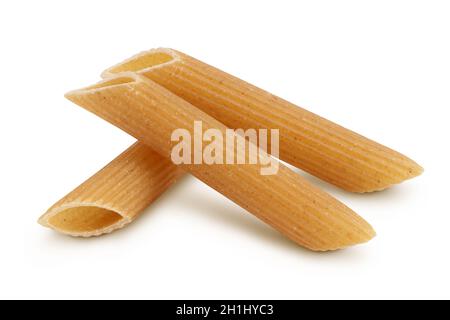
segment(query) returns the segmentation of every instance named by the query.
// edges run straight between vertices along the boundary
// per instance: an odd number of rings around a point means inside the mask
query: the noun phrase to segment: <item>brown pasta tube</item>
[[[321,190],[313,186],[299,175],[277,162],[279,169],[275,175],[261,175],[262,164],[223,165],[217,164],[180,164],[179,167],[193,175],[273,227],[300,245],[310,249],[320,251],[333,250],[368,241],[376,234],[368,223],[343,204]],[[194,136],[193,124],[200,120],[205,130],[214,129],[226,135],[227,127],[220,122],[151,80],[132,73],[126,73],[87,88],[70,92],[65,96],[70,100],[126,131],[166,158],[171,158],[174,144],[170,139],[174,131],[183,128]],[[227,145],[220,151],[233,153],[236,147]]]
[[[105,71],[102,76],[108,77],[114,74],[126,71],[138,72],[174,93],[220,121],[230,128],[268,128],[280,129],[280,158],[285,161],[345,190],[362,193],[381,190],[421,174],[423,170],[417,163],[397,152],[271,94],[250,84],[178,51],[167,49],[156,49],[135,56]]]
[[[168,160],[162,157],[144,144],[138,142],[131,147],[96,174],[50,208],[39,220],[42,225],[54,229],[59,232],[73,236],[87,237],[96,236],[111,232],[122,227],[131,222],[161,194],[179,178],[183,172]]]

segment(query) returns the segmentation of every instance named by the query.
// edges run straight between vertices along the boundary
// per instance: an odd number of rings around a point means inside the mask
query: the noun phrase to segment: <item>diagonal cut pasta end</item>
[[[153,202],[182,176],[183,172],[173,165],[170,161],[163,158],[144,144],[137,142],[97,173],[51,207],[38,221],[41,225],[71,236],[84,237],[100,236],[121,228],[133,221]]]
[[[74,98],[86,92],[93,93],[99,92],[105,88],[113,88],[117,86],[121,86],[138,82],[145,79],[132,72],[124,72],[119,76],[113,77],[115,78],[110,78],[100,81],[96,84],[79,89],[67,92],[64,97],[73,102]]]
[[[350,234],[343,239],[347,238],[347,240],[338,245],[334,244],[330,244],[330,246],[324,249],[320,248],[314,251],[322,251],[322,252],[339,250],[347,248],[352,246],[364,244],[370,241],[376,237],[376,232],[372,226],[364,220],[364,224],[360,226],[361,229],[357,232]]]
[[[144,73],[150,69],[163,68],[168,65],[176,63],[181,61],[181,57],[177,51],[169,48],[156,48],[139,53],[107,69],[101,73],[101,77],[107,79],[105,78],[113,77],[119,73],[130,72]]]
[[[310,248],[314,251],[324,252],[344,249],[349,247],[366,243],[376,237],[376,232],[372,225],[344,204],[335,201],[331,202],[332,196],[327,195],[328,200],[327,202],[333,206],[333,209],[329,208],[329,212],[319,218],[321,221],[330,223],[329,230],[322,230],[318,236],[323,242],[311,246]],[[333,218],[328,215],[334,216],[334,218],[338,218],[341,222],[345,221],[345,223],[332,223]],[[331,230],[334,235],[328,234]]]
[[[421,175],[425,172],[425,169],[420,165],[414,161],[410,159],[410,167],[408,173],[405,178],[405,180],[412,179]]]
[[[127,217],[122,213],[111,208],[107,208],[99,205],[80,203],[71,203],[64,206],[51,209],[42,216],[37,222],[43,226],[49,228],[61,233],[76,237],[92,237],[110,233],[132,222],[131,218]]]
[[[386,179],[382,185],[376,184],[370,189],[359,190],[359,189],[354,190],[354,192],[359,193],[365,193],[381,191],[385,190],[400,184],[406,181],[416,178],[424,173],[425,169],[413,160],[403,155],[400,155],[401,159],[403,162],[403,173],[395,177],[390,180]]]

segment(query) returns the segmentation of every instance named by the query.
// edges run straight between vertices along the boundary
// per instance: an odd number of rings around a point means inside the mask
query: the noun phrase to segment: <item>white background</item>
[[[450,241],[448,196],[450,77],[450,3],[446,1],[223,1],[41,1],[0,1],[0,125],[1,140],[0,177],[0,298],[151,298],[155,299],[278,298],[449,298]],[[109,236],[87,240],[74,239],[59,235],[38,225],[35,221],[47,208],[110,161],[134,141],[130,136],[65,100],[64,92],[96,82],[102,70],[140,51],[160,46],[176,48],[400,151],[419,162],[427,170],[423,176],[388,191],[369,195],[352,195],[310,178],[366,218],[377,230],[378,236],[368,244],[333,253],[313,253],[296,246],[243,210],[192,177],[188,177],[165,194],[134,224]]]

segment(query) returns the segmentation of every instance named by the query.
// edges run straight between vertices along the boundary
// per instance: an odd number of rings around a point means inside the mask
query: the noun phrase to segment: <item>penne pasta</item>
[[[179,178],[183,172],[168,160],[162,157],[144,144],[138,142],[131,147],[96,174],[54,205],[39,219],[39,223],[56,231],[73,236],[86,237],[97,236],[114,231],[130,223],[161,194]]]
[[[369,224],[350,209],[326,193],[310,184],[306,180],[278,162],[279,168],[277,175],[261,175],[262,164],[222,165],[192,164],[180,164],[179,167],[193,175],[276,229],[300,245],[312,250],[321,251],[333,250],[368,241],[376,234]],[[171,138],[174,131],[183,128],[193,135],[192,124],[199,120],[205,129],[216,129],[225,135],[226,126],[156,83],[134,73],[124,73],[87,88],[70,92],[65,96],[70,100],[106,120],[139,139],[165,158],[170,158],[174,147]],[[227,146],[220,152],[227,152],[235,146]]]
[[[369,192],[381,190],[421,174],[423,169],[412,160],[401,154],[325,119],[226,73],[175,50],[167,49],[156,49],[135,56],[105,71],[103,77],[127,71],[137,72],[154,81],[215,118],[230,128],[274,128],[280,130],[280,158],[285,161],[343,189],[354,192]]]

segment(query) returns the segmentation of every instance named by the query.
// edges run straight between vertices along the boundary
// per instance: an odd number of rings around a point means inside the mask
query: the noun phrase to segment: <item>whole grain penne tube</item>
[[[103,72],[104,77],[126,71],[137,72],[156,82],[215,118],[230,128],[273,128],[280,129],[280,158],[285,161],[345,190],[356,192],[369,192],[381,190],[421,174],[423,169],[412,160],[399,153],[336,124],[200,61],[180,52],[169,49],[156,49],[135,56]]]
[[[374,231],[369,224],[350,209],[326,193],[310,184],[303,178],[275,160],[279,167],[278,173],[271,175],[261,175],[263,164],[223,165],[219,164],[209,165],[204,163],[196,164],[180,164],[179,166],[273,227],[300,245],[310,249],[320,251],[333,250],[368,241],[375,235]],[[182,129],[195,136],[194,123],[201,122],[204,130],[215,129],[225,136],[227,129],[223,124],[161,86],[150,80],[133,73],[127,73],[107,80],[93,86],[71,92],[65,95],[70,100],[108,121],[132,135],[166,158],[171,158],[174,145],[171,136],[177,130]],[[232,154],[235,150],[235,145],[225,145],[221,151]]]
[[[54,205],[39,219],[39,223],[56,231],[73,236],[88,237],[109,233],[130,223],[161,194],[179,178],[183,172],[169,161],[144,144],[137,142],[100,171]]]

